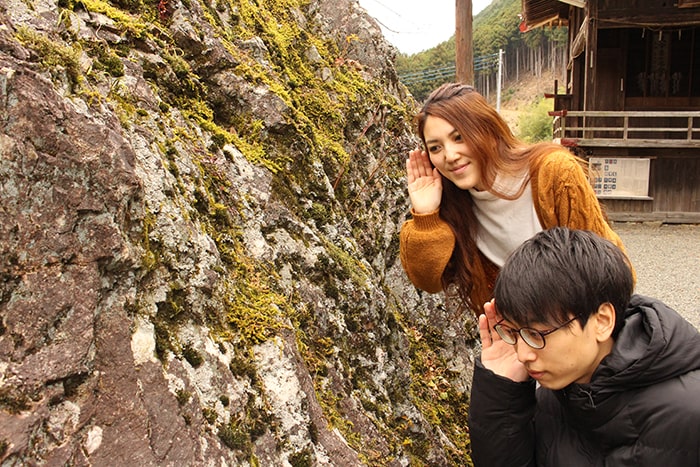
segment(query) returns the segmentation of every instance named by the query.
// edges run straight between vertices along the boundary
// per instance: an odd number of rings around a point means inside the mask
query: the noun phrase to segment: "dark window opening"
[[[646,29],[627,29],[628,47],[626,86],[626,97],[700,97],[700,35],[698,28],[690,29],[654,31]]]

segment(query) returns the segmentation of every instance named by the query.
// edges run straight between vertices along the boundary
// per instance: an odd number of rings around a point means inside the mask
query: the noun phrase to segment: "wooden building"
[[[613,220],[680,222],[700,223],[700,0],[522,0],[523,20],[527,28],[568,26],[568,60],[565,83],[554,83],[552,97],[554,101],[554,135],[557,140],[588,160],[595,178],[595,189]]]

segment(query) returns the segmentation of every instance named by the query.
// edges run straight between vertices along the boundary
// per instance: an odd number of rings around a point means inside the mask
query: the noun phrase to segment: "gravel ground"
[[[618,222],[613,224],[613,228],[621,236],[637,274],[636,293],[658,298],[673,308],[700,329],[700,225],[678,225],[654,223],[622,223]]]

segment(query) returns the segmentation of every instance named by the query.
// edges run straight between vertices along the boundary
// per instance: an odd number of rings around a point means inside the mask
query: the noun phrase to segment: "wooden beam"
[[[608,210],[606,213],[609,219],[614,222],[658,222],[668,224],[696,224],[700,223],[700,213],[694,212],[680,212],[668,211],[646,212],[616,212]]]
[[[595,75],[598,47],[598,28],[596,19],[598,15],[598,4],[596,0],[589,3],[588,12],[588,17],[586,37],[584,83],[584,104],[583,111],[595,110],[595,87],[597,83],[595,79]],[[584,116],[584,126],[586,118]]]
[[[474,85],[473,49],[472,42],[472,0],[456,0],[456,22],[455,47],[456,81],[466,84]]]
[[[585,0],[558,0],[563,3],[564,3],[580,8],[585,8],[586,4]]]
[[[625,140],[584,138],[566,138],[568,141],[575,142],[576,146],[583,147],[610,148],[700,148],[700,141],[695,140],[691,141],[683,139],[667,139],[663,140],[639,139],[629,139]]]

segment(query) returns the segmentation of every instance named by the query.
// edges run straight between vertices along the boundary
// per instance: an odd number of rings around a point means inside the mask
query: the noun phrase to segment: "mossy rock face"
[[[458,323],[407,284],[398,259],[398,231],[408,212],[403,165],[406,152],[417,144],[410,127],[415,105],[392,71],[393,51],[355,2],[281,0],[250,2],[230,0],[143,3],[139,1],[63,0],[40,17],[29,1],[16,4],[27,24],[11,25],[0,35],[1,109],[14,130],[1,135],[14,157],[4,158],[0,170],[14,196],[2,195],[2,243],[0,293],[0,339],[13,349],[0,399],[0,425],[11,419],[27,436],[23,443],[0,439],[0,459],[16,463],[59,455],[63,463],[129,463],[126,454],[147,463],[199,464],[205,458],[235,465],[313,465],[324,458],[337,465],[460,464],[459,455],[468,456],[468,440],[462,432],[466,402],[451,365],[463,348],[447,343]],[[88,406],[93,416],[77,433],[72,422]]]

